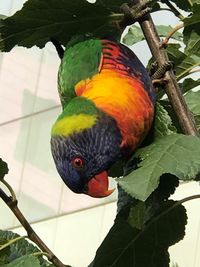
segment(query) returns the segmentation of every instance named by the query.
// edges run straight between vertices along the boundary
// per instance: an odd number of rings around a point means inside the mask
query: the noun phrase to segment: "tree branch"
[[[17,205],[17,200],[13,200],[11,196],[10,198],[0,187],[0,196],[5,203],[11,210],[17,218],[22,225],[26,231],[29,239],[35,243],[43,252],[48,253],[46,254],[45,254],[48,258],[55,266],[60,267],[71,267],[68,265],[64,265],[54,254],[45,244],[36,233],[28,222],[24,216],[21,212]]]
[[[166,4],[174,14],[176,16],[181,20],[185,19],[184,18],[184,17],[174,6],[171,2],[167,0],[163,0],[162,2]]]
[[[184,24],[182,23],[178,25],[173,28],[162,41],[160,46],[161,48],[163,47],[165,48],[169,41],[172,36],[180,29],[184,27]]]
[[[166,92],[174,110],[177,117],[180,125],[184,133],[189,135],[198,136],[198,131],[194,121],[193,117],[186,104],[185,100],[182,95],[175,76],[172,70],[168,70],[165,75],[167,82],[164,86]],[[154,24],[150,15],[149,13],[139,21],[141,27],[149,47],[154,58],[157,62],[159,67],[165,65],[169,60],[167,53],[162,47],[160,47],[161,42]],[[134,0],[133,2],[134,6],[136,4],[140,5],[144,0]]]

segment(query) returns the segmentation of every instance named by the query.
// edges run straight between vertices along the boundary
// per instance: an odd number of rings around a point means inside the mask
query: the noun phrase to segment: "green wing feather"
[[[76,96],[75,91],[75,85],[82,80],[89,78],[98,73],[98,69],[101,61],[102,47],[100,40],[91,39],[86,41],[77,43],[69,48],[65,51],[63,59],[62,59],[58,74],[58,89],[61,101],[63,108],[65,107],[70,100]]]

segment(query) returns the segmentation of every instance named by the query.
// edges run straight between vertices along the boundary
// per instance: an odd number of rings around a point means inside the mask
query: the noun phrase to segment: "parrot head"
[[[120,158],[120,146],[122,138],[120,132],[114,119],[103,113],[99,113],[98,115],[84,114],[69,115],[62,117],[55,123],[52,129],[51,146],[52,153],[55,163],[58,172],[65,183],[74,193],[83,193],[93,197],[105,197],[111,194],[115,190],[108,190],[108,171],[113,164]]]

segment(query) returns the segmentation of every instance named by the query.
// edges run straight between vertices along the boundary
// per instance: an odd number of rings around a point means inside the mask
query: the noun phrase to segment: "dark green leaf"
[[[136,205],[131,208],[130,213],[128,219],[128,223],[134,228],[141,230],[143,227],[145,222],[145,218],[146,206],[145,202],[139,201]]]
[[[194,114],[194,118],[197,128],[197,129],[200,134],[200,115],[198,114],[199,115]],[[200,175],[199,178],[197,179],[200,179]]]
[[[154,134],[155,138],[161,137],[167,135],[169,135],[175,132],[176,132],[176,128],[172,125],[172,121],[168,113],[164,108],[158,101],[156,104],[156,105],[155,123],[154,124]]]
[[[180,51],[181,45],[179,44],[168,44],[167,49],[167,51],[170,61],[172,61],[174,64],[176,68],[176,65],[178,65],[185,59],[186,55],[182,52]]]
[[[200,56],[200,14],[200,4],[197,5],[197,4],[192,7],[193,12],[192,16],[187,17],[184,21],[184,32],[183,30],[184,38],[184,43],[186,44],[185,53],[188,54],[194,54]]]
[[[185,95],[185,99],[187,104],[189,108],[194,114],[199,115],[200,115],[200,91],[195,91],[197,92],[191,91],[189,92]]]
[[[30,243],[26,240],[24,239],[20,239],[22,240],[19,240],[9,246],[9,252],[5,260],[4,264],[9,263],[11,263],[17,259],[23,257],[21,256],[29,255],[36,252],[40,252],[40,250],[35,246]],[[15,239],[20,236],[10,231],[4,231],[0,230],[0,244],[2,244],[2,245],[7,243],[11,240]],[[45,260],[40,256],[38,258],[40,262],[40,266],[45,267],[47,267],[51,264]],[[1,258],[1,254],[0,257],[1,261],[2,260]],[[10,265],[8,266],[5,267],[10,267]],[[15,266],[16,265],[11,265],[11,266]]]
[[[180,51],[180,45],[178,44],[169,44],[167,48],[167,52],[170,60],[171,61],[174,63],[175,67],[175,71],[177,79],[178,80],[179,80],[185,77],[189,74],[192,69],[200,65],[200,56],[194,54],[188,55]]]
[[[168,247],[174,244],[183,238],[187,219],[185,208],[182,206],[175,206],[175,201],[169,201],[164,203],[153,219],[146,224],[141,230],[131,227],[126,221],[119,217],[117,217],[113,226],[105,239],[97,251],[92,267],[103,267],[101,266],[110,267],[147,267],[167,267],[169,264],[169,260]]]
[[[11,247],[7,247],[2,250],[0,250],[0,266],[4,265],[2,264],[7,264],[9,262],[10,248]],[[0,249],[1,247],[1,246],[7,243],[7,240],[2,238],[0,238]]]
[[[193,89],[200,85],[200,79],[196,80],[193,80],[192,78],[188,78],[186,79],[181,83],[179,83],[179,84],[181,91],[183,94],[191,90],[192,89]]]
[[[159,11],[160,9],[160,5],[157,0],[155,0],[151,1],[148,5],[152,10],[152,12]]]
[[[50,0],[46,1],[42,0],[29,0],[24,4],[23,8],[12,16],[3,21],[3,25],[0,29],[2,40],[0,40],[0,46],[2,51],[9,51],[16,45],[28,47],[28,48],[36,45],[42,48],[50,39],[52,37],[65,45],[70,40],[73,35],[84,35],[89,33],[94,35],[96,37],[102,37],[110,35],[115,36],[120,34],[115,24],[122,16],[112,12],[118,11],[116,12],[119,13],[119,8],[123,1],[122,0],[114,1],[98,0],[94,5],[84,0],[78,0],[74,1],[64,0],[60,1],[54,0]]]
[[[125,164],[123,160],[120,160],[118,161],[113,165],[112,166],[109,170],[108,173],[109,176],[114,178],[117,177],[123,176],[123,171],[124,173],[123,169],[124,165]]]
[[[7,163],[5,162],[0,158],[0,179],[1,181],[8,172],[9,171]]]
[[[162,175],[161,174],[159,186],[157,188],[153,193],[153,198],[155,198],[157,203],[157,204],[168,199],[175,191],[179,184],[179,179],[175,176],[171,174],[167,173]]]
[[[7,16],[0,14],[0,20],[5,19]]]
[[[117,180],[122,188],[131,196],[140,200],[145,201],[152,192],[158,187],[159,181],[161,175],[167,173],[173,174],[182,180],[190,180],[195,179],[195,177],[200,171],[200,139],[196,137],[191,136],[187,136],[179,134],[172,134],[158,139],[152,144],[144,148],[142,148],[137,151],[135,156],[140,158],[142,160],[138,165],[139,168],[135,170],[126,176]]]
[[[183,61],[182,61],[180,65],[176,66],[176,70],[177,70],[176,74],[177,80],[179,80],[189,75],[191,70],[198,66],[200,66],[200,56],[194,55],[196,54],[192,54],[190,55],[185,57]]]
[[[40,267],[40,263],[38,259],[35,257],[31,255],[25,255],[27,256],[23,256],[19,258],[18,258],[10,263],[2,266],[3,267]]]

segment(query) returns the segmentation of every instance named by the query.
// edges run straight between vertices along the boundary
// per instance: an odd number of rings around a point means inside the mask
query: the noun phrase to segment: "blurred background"
[[[64,263],[79,267],[86,267],[92,260],[98,247],[111,227],[116,214],[116,208],[117,190],[109,197],[102,199],[96,199],[83,195],[74,194],[66,187],[57,173],[52,158],[50,150],[50,133],[52,125],[59,114],[61,109],[57,91],[57,73],[60,61],[54,48],[49,42],[42,51],[36,47],[29,49],[17,47],[8,53],[0,53],[0,157],[9,164],[9,173],[6,178],[16,192],[19,203],[19,207],[33,227],[43,240]],[[198,200],[185,204],[188,211],[188,222],[185,239],[169,249],[172,263],[178,263],[179,267],[199,267],[200,259],[200,217]],[[0,199],[0,229],[8,229],[20,234],[25,233],[17,220],[4,203]],[[0,14],[10,16],[20,9],[25,1],[21,0],[0,0]],[[197,183],[184,184],[178,189],[174,198],[179,199],[199,192],[199,187]],[[150,57],[149,47],[143,42],[131,48],[145,65]],[[177,20],[169,12],[162,12],[153,17],[156,24],[177,25]],[[113,179],[110,187],[116,186]]]

